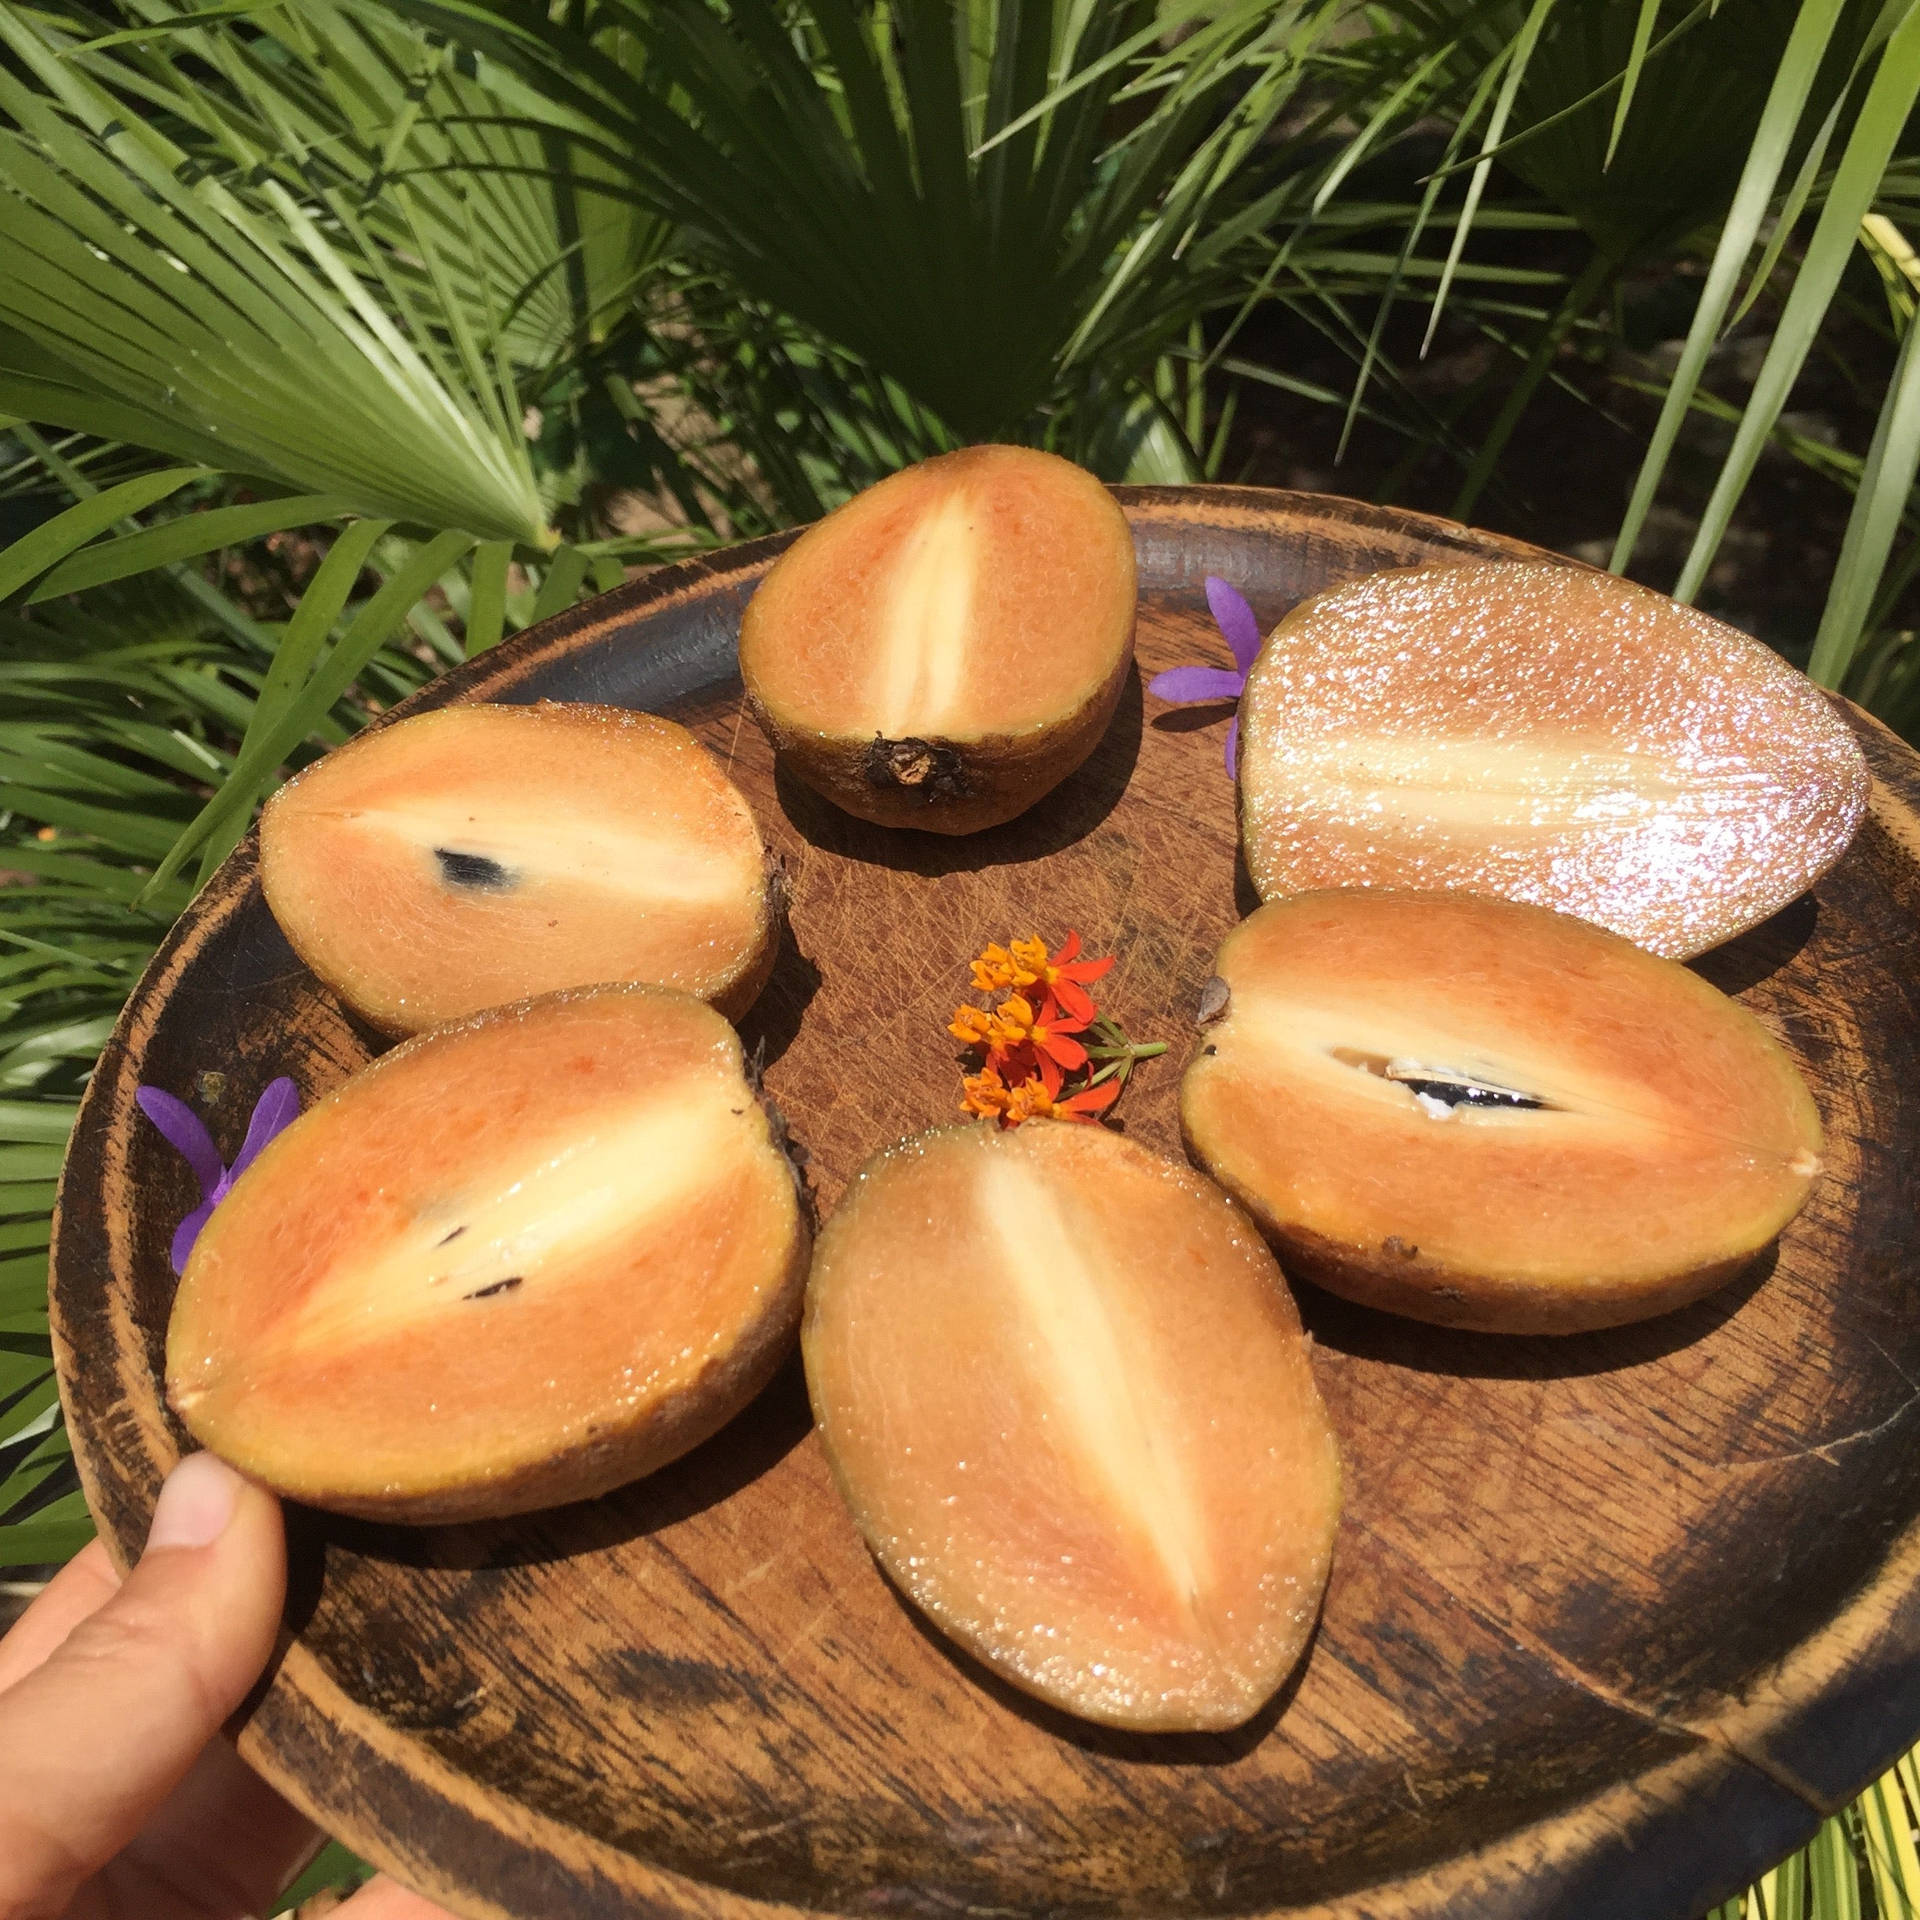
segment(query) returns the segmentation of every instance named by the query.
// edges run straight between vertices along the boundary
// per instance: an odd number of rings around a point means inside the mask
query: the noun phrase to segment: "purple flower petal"
[[[1244,689],[1245,675],[1239,672],[1195,665],[1176,668],[1157,675],[1149,684],[1149,691],[1159,698],[1178,703],[1237,700]]]
[[[273,1080],[262,1093],[254,1106],[245,1140],[227,1175],[225,1184],[230,1186],[276,1136],[299,1116],[300,1098],[297,1085],[291,1078],[281,1077]]]
[[[143,1086],[136,1090],[136,1104],[167,1140],[188,1162],[205,1196],[210,1198],[225,1172],[211,1136],[202,1121],[183,1101],[159,1088]]]
[[[1225,763],[1229,779],[1237,779],[1237,748],[1239,728],[1239,715],[1236,711],[1228,732],[1225,749]]]
[[[1245,597],[1227,581],[1217,576],[1207,575],[1205,581],[1205,589],[1210,609],[1243,675],[1251,668],[1259,652],[1262,639],[1258,621]]]
[[[170,1249],[170,1265],[177,1276],[183,1272],[191,1249],[199,1233],[211,1216],[217,1201],[210,1198],[181,1222],[174,1234]]]

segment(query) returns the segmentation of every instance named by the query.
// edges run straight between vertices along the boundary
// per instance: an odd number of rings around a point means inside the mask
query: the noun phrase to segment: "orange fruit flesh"
[[[785,728],[858,740],[915,738],[965,741],[1035,731],[1071,715],[1108,687],[1130,654],[1135,608],[1132,538],[1118,504],[1094,477],[1059,457],[1018,447],[979,447],[930,460],[878,483],[811,529],[784,555],[750,601],[740,638],[741,671],[754,698]]]
[[[776,935],[764,848],[747,804],[690,734],[670,721],[609,707],[548,705],[453,707],[400,722],[323,760],[274,796],[261,820],[262,881],[271,910],[300,957],[360,1013],[388,1031],[410,1032],[535,994],[604,981],[635,980],[673,986],[744,1011]]]
[[[1294,1249],[1394,1272],[1415,1257],[1456,1296],[1443,1315],[1455,1324],[1538,1328],[1609,1324],[1673,1305],[1768,1243],[1803,1204],[1820,1161],[1819,1116],[1793,1064],[1752,1017],[1689,971],[1564,915],[1469,895],[1355,891],[1304,896],[1260,909],[1227,939],[1217,964],[1231,997],[1182,1082],[1182,1120],[1198,1157]],[[1446,1077],[1538,1101],[1529,1106],[1455,1104],[1431,1091]]]
[[[790,1171],[743,1076],[737,1039],[719,1016],[688,997],[644,988],[605,988],[504,1009],[408,1044],[350,1081],[300,1119],[243,1176],[197,1238],[167,1332],[168,1397],[198,1439],[267,1484],[316,1504],[404,1516],[408,1503],[485,1511],[487,1494],[574,1452],[627,1461],[651,1452],[655,1424],[691,1444],[726,1418],[771,1367],[793,1326],[804,1237]]]
[[[1274,1261],[1244,1218],[1209,1185],[1106,1132],[1038,1121],[1008,1133],[971,1125],[929,1134],[871,1162],[823,1235],[809,1287],[804,1343],[809,1383],[826,1445],[853,1514],[890,1575],[944,1629],[1020,1687],[1068,1711],[1107,1724],[1164,1730],[1238,1726],[1267,1700],[1304,1650],[1326,1578],[1339,1502],[1338,1460],[1291,1299]]]
[[[1263,899],[1340,886],[1464,888],[1575,913],[1667,956],[1686,957],[1723,941],[1794,899],[1843,852],[1864,813],[1870,780],[1859,747],[1819,690],[1762,645],[1692,609],[1611,576],[1570,568],[1498,563],[1382,573],[1318,596],[1290,614],[1264,646],[1242,703],[1242,819],[1249,868]]]

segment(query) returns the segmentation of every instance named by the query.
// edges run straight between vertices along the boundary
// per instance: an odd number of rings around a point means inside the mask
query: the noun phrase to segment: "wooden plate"
[[[1920,760],[1855,713],[1878,778],[1870,821],[1817,893],[1699,964],[1785,1040],[1812,1084],[1828,1126],[1830,1171],[1778,1250],[1745,1281],[1679,1315],[1601,1336],[1495,1340],[1394,1322],[1309,1292],[1303,1302],[1349,1469],[1349,1499],[1318,1642],[1284,1697],[1233,1736],[1128,1736],[1081,1725],[1016,1695],[926,1629],[879,1576],[830,1486],[794,1367],[733,1427],[678,1466],[604,1501],[499,1524],[408,1531],[297,1514],[289,1645],[239,1736],[244,1756],[327,1829],[468,1916],[827,1915],[1609,1915],[1686,1920],[1799,1842],[1920,1733]],[[684,718],[731,767],[794,873],[792,936],[746,1034],[767,1039],[770,1085],[809,1148],[824,1209],[870,1151],[954,1113],[959,1078],[946,1026],[979,945],[1033,929],[1120,956],[1104,996],[1134,1034],[1173,1041],[1124,1102],[1127,1130],[1176,1155],[1175,1086],[1215,944],[1250,904],[1222,762],[1224,711],[1166,711],[1139,688],[1178,661],[1227,658],[1203,606],[1207,572],[1240,582],[1267,626],[1304,594],[1378,566],[1532,551],[1441,522],[1310,496],[1214,489],[1123,491],[1141,558],[1140,675],[1096,759],[1020,822],[961,842],[862,827],[778,775],[742,708],[731,661],[739,612],[781,540],[657,573],[516,639],[410,701],[558,698],[620,701]],[[52,1290],[61,1386],[89,1499],[117,1556],[133,1556],[182,1437],[159,1397],[170,1230],[195,1201],[186,1169],[133,1108],[142,1081],[196,1098],[231,1153],[259,1088],[288,1071],[312,1097],[367,1060],[370,1044],[293,958],[261,902],[251,845],[230,859],[168,941],[128,1006],[84,1103],[63,1184]]]

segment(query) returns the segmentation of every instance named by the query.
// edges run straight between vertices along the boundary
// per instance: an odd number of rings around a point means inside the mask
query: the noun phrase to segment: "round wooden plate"
[[[294,1514],[295,1586],[285,1652],[238,1733],[242,1754],[332,1833],[463,1915],[840,1915],[1572,1915],[1687,1920],[1796,1844],[1920,1732],[1920,761],[1874,723],[1851,713],[1878,777],[1870,820],[1815,895],[1697,964],[1786,1042],[1813,1086],[1829,1132],[1829,1171],[1779,1247],[1746,1280],[1671,1318],[1580,1339],[1490,1339],[1395,1322],[1302,1289],[1350,1489],[1321,1627],[1303,1671],[1249,1727],[1227,1736],[1130,1736],[1080,1724],[1014,1693],[924,1626],[877,1572],[830,1484],[794,1366],[734,1425],[682,1463],[603,1501],[500,1523],[421,1531]],[[1120,1108],[1130,1134],[1176,1156],[1175,1087],[1216,943],[1251,905],[1222,758],[1225,710],[1168,710],[1140,690],[1165,666],[1228,657],[1204,609],[1205,574],[1238,582],[1268,628],[1303,594],[1381,566],[1532,552],[1446,523],[1326,498],[1229,489],[1122,490],[1140,554],[1139,675],[1096,758],[1019,822],[963,841],[864,827],[782,777],[743,711],[732,658],[739,613],[781,539],[656,573],[515,639],[409,701],[596,699],[672,713],[696,729],[749,795],[793,877],[792,935],[745,1031],[811,1160],[823,1211],[871,1151],[956,1113],[959,1072],[947,1025],[980,945],[1033,930],[1119,956],[1102,997],[1135,1036],[1170,1040]],[[311,1098],[366,1062],[372,1044],[295,960],[263,905],[248,844],[199,896],[135,992],[84,1101],[60,1196],[52,1298],[62,1393],[89,1499],[116,1556],[134,1556],[182,1437],[159,1394],[171,1229],[195,1202],[187,1170],[133,1106],[142,1081],[193,1098],[230,1154],[262,1085],[289,1072]]]

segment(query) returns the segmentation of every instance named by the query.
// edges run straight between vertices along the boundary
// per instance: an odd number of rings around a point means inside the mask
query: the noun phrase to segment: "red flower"
[[[995,1034],[988,1064],[998,1066],[1003,1078],[1010,1078],[1000,1060],[1010,1063],[1030,1049],[1035,1066],[1049,1095],[1058,1095],[1065,1074],[1087,1066],[1087,1049],[1071,1036],[1087,1027],[1088,1019],[1075,1019],[1054,1003],[1037,1011],[1024,995],[1013,994],[995,1012]]]
[[[1057,1098],[1057,1092],[1031,1080],[1011,1088],[1000,1124],[1011,1128],[1031,1119],[1049,1119],[1092,1123],[1117,1098],[1120,1088],[1118,1079],[1110,1079],[1100,1084],[1083,1089],[1062,1100]]]
[[[1082,1029],[1095,1018],[1095,1004],[1085,987],[1103,977],[1114,965],[1113,957],[1084,961],[1078,959],[1082,944],[1077,931],[1070,930],[1063,946],[1050,958],[1044,943],[1037,938],[1012,941],[1010,952],[1019,974],[1016,984],[1041,987],[1043,1018],[1052,1004],[1073,1017]]]

